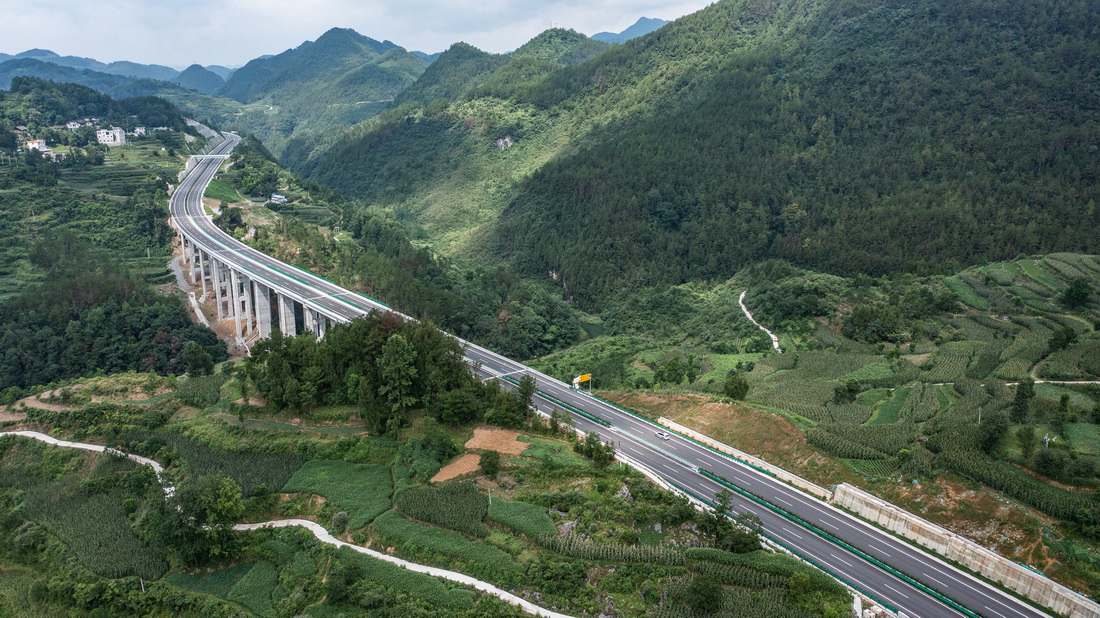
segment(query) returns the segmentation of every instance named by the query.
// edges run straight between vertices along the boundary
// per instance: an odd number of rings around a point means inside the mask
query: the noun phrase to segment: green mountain
[[[15,59],[34,59],[64,67],[74,68],[79,70],[88,69],[101,73],[137,78],[160,80],[171,80],[179,74],[178,70],[162,65],[150,65],[126,61],[119,61],[108,63],[103,63],[90,58],[71,56],[62,56],[49,50],[39,49],[33,49],[14,55],[0,54],[0,62]]]
[[[460,42],[453,45],[428,66],[415,82],[397,96],[395,105],[413,102],[426,106],[431,102],[437,99],[453,100],[473,86],[482,83],[509,60],[506,56],[484,52],[468,44]]]
[[[528,56],[541,60],[553,62],[560,64],[571,65],[579,64],[600,54],[609,47],[607,43],[596,41],[570,29],[553,28],[543,32],[510,54],[514,57]]]
[[[609,43],[622,43],[659,29],[669,22],[665,20],[654,18],[642,17],[631,26],[619,33],[602,32],[590,36],[594,40]]]
[[[197,64],[193,64],[182,72],[171,81],[183,87],[197,91],[204,94],[213,94],[224,86],[225,80],[217,74]]]
[[[277,55],[253,60],[233,73],[218,94],[252,106],[248,113],[235,120],[235,125],[256,135],[276,154],[280,154],[291,134],[323,130],[333,126],[353,124],[368,118],[385,108],[424,71],[427,63],[389,41],[379,42],[348,29],[333,28],[317,39]]]
[[[354,132],[299,167],[315,178],[391,211],[416,234],[451,256],[483,262],[506,260],[526,275],[554,277],[572,297],[590,306],[626,287],[726,278],[747,264],[773,256],[822,270],[842,273],[945,272],[957,266],[1048,251],[1100,252],[1098,190],[1100,131],[1096,111],[1100,103],[1100,5],[1059,0],[1001,2],[926,0],[724,0],[576,66],[534,70],[507,83],[485,83],[445,109],[409,110]],[[507,134],[513,144],[502,151],[496,143]]]

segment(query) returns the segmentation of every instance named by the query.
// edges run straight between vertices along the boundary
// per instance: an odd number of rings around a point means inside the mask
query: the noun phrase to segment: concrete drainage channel
[[[526,613],[546,618],[572,618],[571,616],[546,609],[491,584],[460,573],[410,562],[379,552],[339,540],[330,534],[323,526],[312,521],[300,519],[287,519],[259,523],[234,525],[234,530],[247,531],[265,528],[276,528],[298,526],[306,528],[320,541],[338,547],[345,547],[365,555],[394,564],[414,572],[426,574],[469,586],[479,591],[496,597],[521,609]],[[11,436],[33,439],[64,448],[73,448],[121,456],[141,464],[151,466],[162,484],[166,497],[174,494],[174,488],[164,483],[162,476],[164,469],[158,462],[141,456],[124,453],[101,445],[66,441],[36,431],[16,431],[12,432],[0,432],[0,437]]]

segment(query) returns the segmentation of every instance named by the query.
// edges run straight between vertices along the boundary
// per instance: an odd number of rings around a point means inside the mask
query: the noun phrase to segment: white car
[[[669,440],[671,436],[667,433],[662,431],[655,432],[655,436],[663,440]]]

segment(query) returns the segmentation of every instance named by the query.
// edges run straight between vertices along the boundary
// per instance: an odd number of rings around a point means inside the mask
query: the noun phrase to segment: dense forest
[[[447,105],[400,109],[312,152],[313,160],[289,162],[309,175],[396,214],[408,227],[445,251],[474,260],[506,259],[526,276],[556,275],[569,296],[591,308],[625,287],[725,278],[754,261],[774,256],[835,273],[948,272],[958,266],[1049,250],[1097,251],[1097,149],[1100,133],[1097,123],[1100,9],[1090,3],[1050,0],[1041,3],[920,0],[862,2],[725,0],[576,66],[528,65],[497,88],[487,88],[493,77],[473,79],[473,88]],[[516,144],[500,152],[493,141],[508,135]],[[469,62],[455,67],[476,77],[482,66]]]
[[[49,272],[42,283],[0,304],[0,390],[10,389],[5,397],[11,399],[23,388],[101,372],[152,371],[162,375],[183,373],[187,368],[184,352],[185,343],[193,341],[201,345],[214,361],[226,360],[226,346],[207,328],[193,323],[183,300],[155,293],[148,284],[129,273],[109,256],[95,251],[72,235],[44,236],[32,252],[32,261]]]

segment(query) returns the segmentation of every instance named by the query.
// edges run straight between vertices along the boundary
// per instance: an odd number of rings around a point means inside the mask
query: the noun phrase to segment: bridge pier
[[[278,298],[279,312],[279,321],[280,329],[285,336],[289,337],[293,337],[297,335],[297,330],[294,311],[294,301],[288,298],[283,294],[276,294]]]
[[[225,313],[223,305],[224,297],[222,282],[222,265],[215,259],[211,259],[212,265],[212,281],[217,309],[217,319],[220,321],[225,318]]]
[[[246,320],[245,322],[246,336],[251,337],[254,332],[253,324],[254,306],[252,295],[253,287],[251,279],[246,276],[241,275],[243,290],[244,313]]]
[[[235,320],[235,335],[239,340],[242,336],[242,304],[239,275],[235,269],[229,269],[231,292],[230,299]]]
[[[252,283],[256,301],[256,311],[257,327],[260,338],[269,338],[272,330],[272,301],[269,288],[258,282],[254,281]]]
[[[201,283],[203,297],[207,296],[207,286],[206,271],[207,259],[203,251],[199,248],[198,254],[199,280]]]

